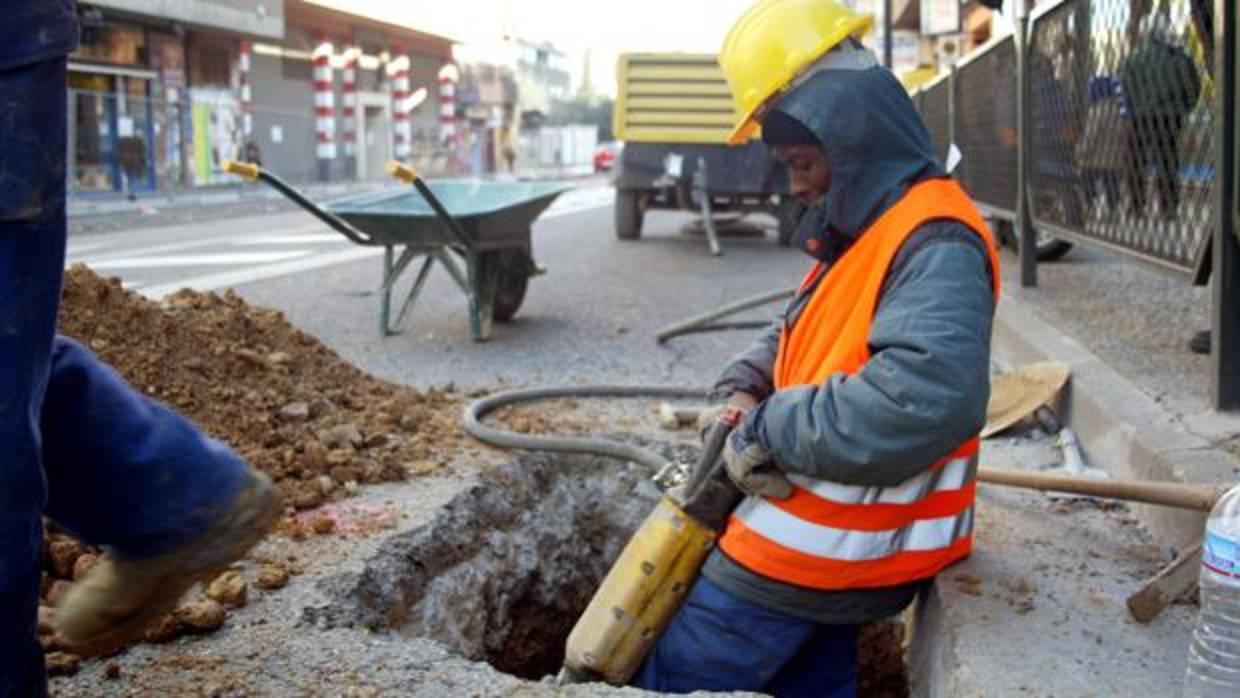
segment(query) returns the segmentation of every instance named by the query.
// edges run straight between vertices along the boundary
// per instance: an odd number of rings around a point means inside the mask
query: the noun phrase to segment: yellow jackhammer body
[[[726,439],[739,418],[739,412],[726,411],[706,434],[702,454],[685,484],[667,491],[620,554],[567,639],[564,666],[558,678],[560,684],[602,680],[615,685],[626,685],[682,603],[714,543],[742,495],[727,477],[721,456]]]

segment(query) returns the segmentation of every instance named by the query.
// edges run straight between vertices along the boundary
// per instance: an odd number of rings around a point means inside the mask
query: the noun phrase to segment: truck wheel
[[[805,210],[805,206],[793,198],[781,199],[775,210],[775,215],[778,224],[777,231],[777,241],[780,246],[790,246],[795,235],[799,221]]]
[[[617,188],[614,209],[616,235],[619,240],[636,240],[640,238],[644,215],[640,203],[640,197],[638,192],[634,190]]]
[[[499,322],[507,322],[513,318],[521,306],[527,289],[531,264],[525,250],[509,249],[491,253],[489,262],[495,266],[497,275],[492,310],[492,318]]]

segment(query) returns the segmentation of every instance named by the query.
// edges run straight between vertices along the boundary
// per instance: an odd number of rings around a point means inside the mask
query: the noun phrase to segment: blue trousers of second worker
[[[208,522],[232,500],[244,481],[247,465],[223,445],[202,435],[185,419],[135,391],[79,343],[55,335],[65,244],[65,63],[62,59],[0,71],[0,698],[42,695],[45,690],[42,657],[35,633],[45,514],[84,541],[133,559],[158,555],[204,533]]]
[[[777,698],[854,698],[857,685],[857,625],[828,626],[788,615],[742,600],[704,578],[700,578],[631,683],[642,689],[672,693],[687,693],[695,691],[753,691],[769,693]]]

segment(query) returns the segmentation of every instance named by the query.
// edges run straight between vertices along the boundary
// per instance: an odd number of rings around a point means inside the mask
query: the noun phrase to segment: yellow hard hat
[[[873,16],[856,13],[834,0],[758,0],[737,21],[727,35],[718,59],[732,94],[739,120],[729,138],[731,144],[740,144],[749,139],[759,127],[757,113],[772,97],[786,88],[798,74],[849,36],[865,34],[873,24]]]

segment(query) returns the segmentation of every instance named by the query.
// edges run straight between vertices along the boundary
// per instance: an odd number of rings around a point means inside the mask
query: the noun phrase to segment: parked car
[[[600,172],[611,171],[617,158],[619,153],[623,146],[622,142],[616,141],[610,141],[599,144],[596,148],[593,157],[593,165],[595,173]]]

